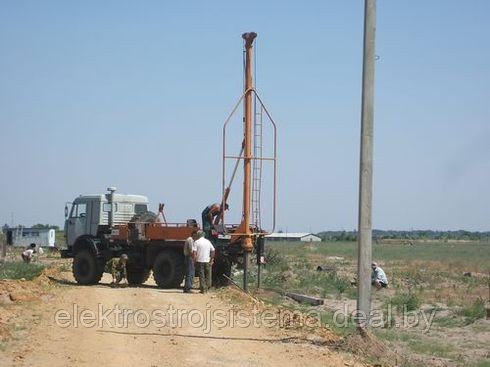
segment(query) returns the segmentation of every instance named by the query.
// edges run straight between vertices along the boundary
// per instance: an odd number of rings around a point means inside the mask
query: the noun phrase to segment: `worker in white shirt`
[[[204,231],[198,231],[197,235],[198,239],[194,243],[193,255],[194,263],[196,264],[198,271],[200,283],[200,289],[201,293],[206,293],[212,284],[211,269],[214,262],[215,251],[214,247],[210,241],[204,237]]]
[[[372,285],[373,285],[379,290],[388,286],[388,280],[386,275],[383,269],[381,267],[380,268],[376,262],[372,262]]]
[[[22,254],[21,255],[23,260],[25,263],[29,263],[33,261],[34,255],[36,252],[36,244],[32,243],[22,252]]]

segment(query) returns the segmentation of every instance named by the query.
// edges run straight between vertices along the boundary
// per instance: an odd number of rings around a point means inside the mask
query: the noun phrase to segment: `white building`
[[[12,245],[16,247],[26,247],[33,243],[40,247],[55,247],[55,230],[46,228],[29,228],[17,227],[15,228],[10,228],[6,229],[7,244]]]
[[[311,233],[273,233],[265,237],[269,241],[291,241],[312,242],[321,242],[321,238]]]

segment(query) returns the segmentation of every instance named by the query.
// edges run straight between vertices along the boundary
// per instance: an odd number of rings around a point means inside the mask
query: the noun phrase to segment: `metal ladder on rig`
[[[251,223],[257,227],[255,228],[261,229],[261,199],[262,177],[262,159],[254,159],[252,169],[252,214]],[[255,96],[254,103],[254,119],[253,132],[254,136],[253,149],[253,156],[256,158],[262,158],[263,154],[263,106]]]

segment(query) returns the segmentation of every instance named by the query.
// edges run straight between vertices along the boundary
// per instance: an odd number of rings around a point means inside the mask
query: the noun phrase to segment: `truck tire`
[[[75,254],[72,269],[74,277],[78,284],[85,285],[90,285],[97,284],[100,280],[102,276],[103,272],[103,268],[94,253],[88,250],[81,250]]]
[[[227,286],[231,283],[226,277],[222,276],[225,275],[231,279],[231,264],[230,260],[226,257],[218,256],[215,261],[212,271],[212,282],[215,287],[220,287]]]
[[[175,251],[161,251],[157,256],[153,265],[153,272],[156,283],[161,288],[175,288],[179,287],[183,280],[185,271],[183,255],[179,256]]]
[[[127,279],[129,284],[132,285],[140,285],[146,282],[148,279],[150,275],[150,270],[139,270],[141,271],[131,270],[127,269]]]
[[[139,213],[134,215],[130,221],[130,222],[141,223],[155,222],[158,215],[150,211],[146,211],[146,212]]]

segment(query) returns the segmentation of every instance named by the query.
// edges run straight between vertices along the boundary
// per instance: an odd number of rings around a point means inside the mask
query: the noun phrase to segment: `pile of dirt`
[[[60,276],[61,272],[61,271],[60,267],[56,264],[51,265],[53,266],[48,266],[44,268],[40,275],[34,281],[38,283],[39,284],[46,284],[50,282],[52,278],[56,278]]]
[[[38,299],[45,293],[40,285],[35,282],[23,280],[20,280],[0,280],[0,342],[10,339],[12,336],[12,325],[15,325],[19,319],[20,315],[20,308],[15,306]]]
[[[396,356],[391,349],[368,330],[362,328],[359,332],[349,336],[344,340],[343,349],[355,355],[361,356],[367,359],[377,360],[380,366],[396,364]]]
[[[58,267],[52,266],[44,269],[38,277],[31,281],[23,279],[6,279],[0,280],[0,341],[12,337],[11,326],[17,323],[21,317],[23,310],[22,306],[26,303],[43,299],[48,296],[48,285],[50,281],[49,277],[55,276],[60,273]]]
[[[32,301],[37,299],[45,293],[39,283],[34,281],[27,281],[23,279],[18,280],[0,280],[0,304],[8,304],[17,302],[21,302]]]

